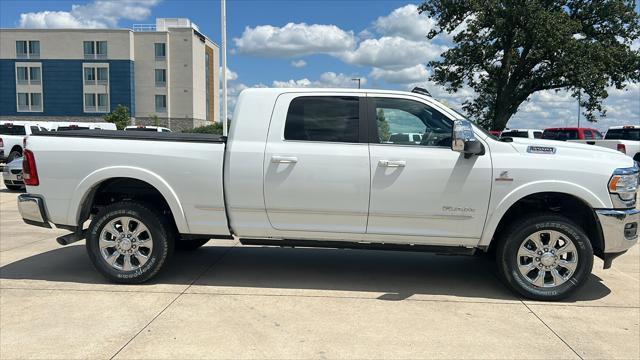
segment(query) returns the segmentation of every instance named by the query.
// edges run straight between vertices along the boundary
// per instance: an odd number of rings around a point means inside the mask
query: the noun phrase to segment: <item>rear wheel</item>
[[[89,256],[97,270],[109,280],[121,283],[141,283],[147,281],[159,272],[167,261],[173,250],[174,233],[166,217],[152,210],[143,203],[134,201],[123,201],[106,206],[96,215],[89,226],[86,245]]]
[[[197,249],[201,247],[207,243],[210,239],[208,238],[201,238],[197,239],[181,239],[177,241],[176,240],[175,247],[176,251],[192,251]]]
[[[559,300],[570,295],[583,285],[591,272],[593,264],[593,250],[589,239],[582,229],[570,220],[562,216],[554,214],[543,214],[534,216],[523,222],[515,225],[505,232],[498,245],[496,253],[499,275],[512,290],[525,297],[537,300]]]

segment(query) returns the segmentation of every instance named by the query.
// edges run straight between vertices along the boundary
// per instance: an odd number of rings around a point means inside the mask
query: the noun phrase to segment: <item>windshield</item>
[[[612,129],[608,130],[605,136],[605,139],[620,140],[631,140],[640,141],[640,128],[623,128],[621,129]]]
[[[0,135],[26,135],[26,133],[25,126],[19,125],[12,125],[2,124],[4,125],[0,125]]]

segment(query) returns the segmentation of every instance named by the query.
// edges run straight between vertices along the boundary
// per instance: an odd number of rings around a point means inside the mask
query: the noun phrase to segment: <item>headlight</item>
[[[636,166],[629,168],[619,168],[615,170],[609,182],[608,187],[613,202],[616,207],[634,207],[636,200],[636,192],[638,188],[638,184],[639,178],[638,179],[639,170]]]

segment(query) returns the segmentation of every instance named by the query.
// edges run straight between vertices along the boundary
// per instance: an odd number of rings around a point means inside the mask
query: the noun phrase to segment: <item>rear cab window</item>
[[[21,125],[5,124],[1,124],[0,127],[0,135],[26,135],[26,131],[25,126]]]
[[[608,130],[606,134],[605,139],[612,140],[627,140],[640,141],[640,128],[623,128],[621,129],[612,129]]]
[[[578,130],[568,130],[560,129],[558,130],[545,130],[543,133],[543,139],[558,140],[564,141],[569,140],[573,140],[578,139]]]
[[[293,99],[289,106],[285,123],[284,140],[305,141],[332,142],[358,143],[359,137],[359,97],[347,96],[306,96]]]
[[[528,138],[528,132],[526,131],[506,131],[502,133],[501,137],[511,137],[524,138]]]

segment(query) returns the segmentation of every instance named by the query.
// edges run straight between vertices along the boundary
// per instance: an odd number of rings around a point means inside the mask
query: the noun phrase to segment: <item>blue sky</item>
[[[256,86],[290,86],[355,87],[352,77],[361,77],[365,87],[407,90],[417,85],[428,87],[434,96],[457,108],[461,102],[474,96],[468,88],[456,94],[449,94],[439,87],[426,81],[429,74],[426,62],[437,58],[451,43],[450,36],[441,36],[429,42],[423,37],[433,25],[433,21],[415,11],[416,2],[388,0],[382,1],[238,1],[228,0],[227,7],[228,66],[231,70],[229,82],[232,108],[238,92],[247,87]],[[204,33],[216,43],[220,42],[219,2],[212,0],[94,0],[90,1],[28,0],[1,0],[0,5],[0,27],[117,27],[130,28],[133,23],[153,23],[156,17],[187,17],[197,24]],[[538,127],[575,125],[578,104],[566,92],[535,94],[509,123],[509,127]],[[594,126],[601,129],[616,124],[640,124],[640,86],[632,83],[629,91],[612,91],[605,104],[609,114]]]

